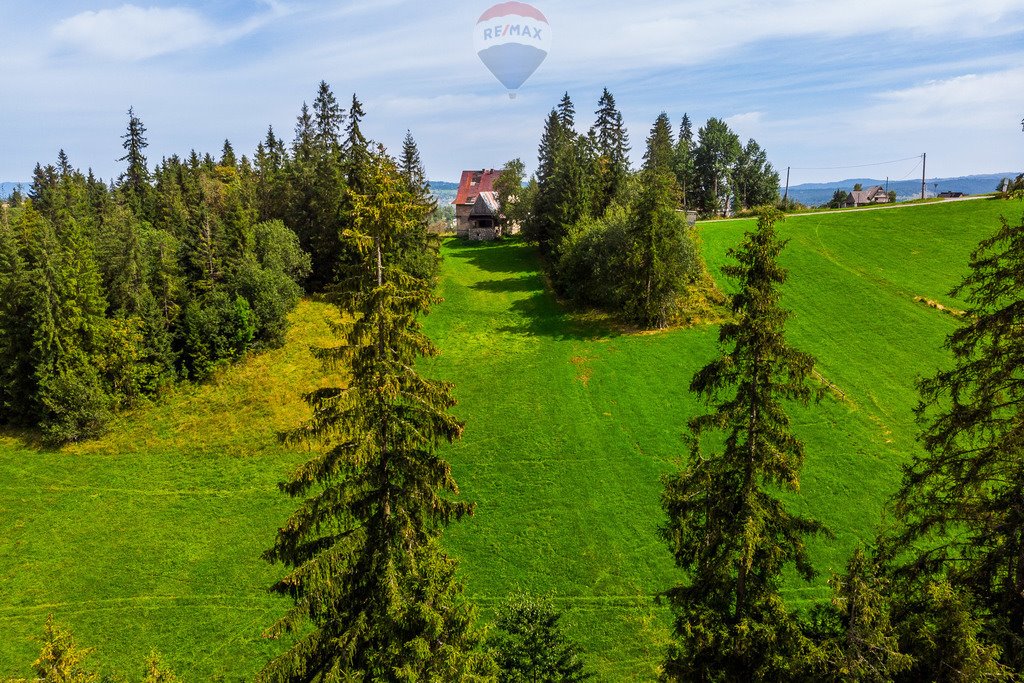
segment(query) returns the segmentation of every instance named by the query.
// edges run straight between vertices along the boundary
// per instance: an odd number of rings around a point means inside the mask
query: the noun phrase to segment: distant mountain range
[[[984,194],[996,191],[1002,178],[1015,178],[1020,171],[997,174],[986,174],[947,178],[932,178],[926,180],[926,197],[933,197],[940,193],[948,191],[969,194]],[[855,184],[860,183],[865,188],[875,185],[887,186],[885,180],[866,178],[855,178],[825,183],[806,183],[789,187],[789,197],[808,206],[818,206],[828,203],[836,190],[852,191]],[[896,192],[898,201],[920,198],[921,189],[921,179],[912,180],[888,181],[888,189]],[[780,187],[780,195],[784,193],[784,188]]]
[[[22,192],[23,193],[27,193],[31,183],[5,182],[0,182],[0,199],[4,199],[9,198],[16,188],[20,187]]]
[[[1020,171],[1003,173],[974,175],[948,178],[934,178],[926,180],[926,196],[933,196],[946,191],[962,192],[966,194],[981,194],[995,192],[1002,178],[1015,178]],[[853,178],[823,183],[806,183],[789,187],[789,196],[795,200],[808,206],[818,206],[828,203],[837,189],[852,191],[855,184],[860,183],[866,188],[875,185],[887,185],[885,180],[866,178]],[[920,196],[921,185],[920,180],[889,181],[888,188],[896,191],[898,200],[914,199]],[[445,181],[430,181],[431,190],[439,200],[446,203],[452,201],[458,188],[458,183]],[[20,187],[22,192],[27,194],[31,183],[24,182],[0,182],[0,199],[6,199],[11,195],[16,187]],[[780,188],[780,195],[784,192],[784,188]]]

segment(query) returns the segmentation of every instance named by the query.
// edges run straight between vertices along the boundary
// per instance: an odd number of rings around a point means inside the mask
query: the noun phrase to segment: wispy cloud
[[[916,122],[929,127],[954,127],[976,130],[980,127],[1006,127],[1016,123],[1018,115],[1022,114],[1021,94],[1024,90],[1024,67],[984,74],[968,74],[941,80],[935,80],[906,88],[879,93],[877,104],[868,108],[865,114],[881,128],[896,129],[906,126],[908,122]]]
[[[609,68],[617,70],[706,63],[743,47],[764,41],[803,38],[840,38],[903,34],[907,36],[990,36],[1018,31],[1024,23],[1024,3],[1019,0],[977,0],[968,4],[958,0],[933,0],[924,4],[918,0],[863,0],[854,7],[837,8],[835,4],[809,0],[782,0],[768,4],[743,0],[721,0],[715,3],[671,2],[649,2],[642,5],[599,0],[580,11],[562,3],[552,8],[556,55],[578,69]]]
[[[127,4],[117,8],[83,12],[63,19],[52,29],[52,36],[60,47],[116,61],[137,61],[207,45],[218,45],[228,43],[256,30],[272,19],[288,12],[283,5],[273,0],[262,0],[267,10],[232,26],[219,26],[194,9],[186,7],[143,7]]]

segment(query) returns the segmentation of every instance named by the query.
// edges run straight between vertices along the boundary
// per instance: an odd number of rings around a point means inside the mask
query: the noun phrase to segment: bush
[[[207,378],[221,363],[239,358],[249,347],[255,336],[256,330],[255,316],[247,300],[240,296],[231,297],[223,291],[215,290],[189,302],[185,310],[181,327],[182,359],[184,374],[195,380]]]
[[[250,259],[246,259],[239,267],[230,284],[231,289],[251,308],[254,331],[254,339],[259,345],[274,348],[283,345],[287,328],[287,315],[295,307],[301,295],[301,289],[295,281],[282,271],[264,268]]]
[[[102,433],[111,416],[112,399],[105,390],[104,385],[96,365],[85,359],[78,359],[70,365],[51,372],[41,373],[37,398],[41,408],[40,426],[46,440],[52,443],[67,443],[95,437]]]
[[[554,269],[554,284],[559,293],[569,298],[579,305],[611,309],[621,309],[621,277],[629,222],[626,212],[622,207],[612,205],[601,219],[587,218],[570,227],[560,246],[559,257]]]

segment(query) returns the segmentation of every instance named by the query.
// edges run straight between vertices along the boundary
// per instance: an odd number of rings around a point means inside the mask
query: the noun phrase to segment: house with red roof
[[[493,183],[501,174],[501,170],[485,169],[463,171],[460,182],[457,195],[453,203],[456,209],[456,232],[457,236],[473,239],[494,239],[500,235],[499,223],[500,211]]]

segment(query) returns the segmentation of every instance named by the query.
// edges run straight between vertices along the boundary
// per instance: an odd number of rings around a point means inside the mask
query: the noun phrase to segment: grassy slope
[[[448,242],[441,303],[426,323],[444,354],[430,363],[430,373],[455,381],[467,435],[449,453],[466,497],[479,502],[479,514],[450,531],[449,544],[461,558],[471,595],[487,608],[516,585],[554,593],[602,679],[650,679],[660,655],[669,619],[649,598],[677,577],[655,529],[661,520],[658,476],[675,466],[685,419],[699,409],[685,391],[692,373],[714,353],[714,328],[619,337],[574,321],[545,293],[531,249],[517,245],[465,245]],[[6,589],[0,615],[7,637],[0,646],[0,675],[26,673],[38,646],[28,641],[51,611],[71,626],[111,672],[134,673],[152,646],[189,680],[250,677],[276,646],[259,635],[285,605],[264,590],[280,571],[257,558],[293,505],[274,486],[303,454],[278,446],[274,432],[298,423],[306,412],[295,396],[320,382],[306,346],[327,340],[323,308],[306,302],[298,310],[288,346],[226,371],[213,385],[181,389],[160,405],[127,417],[106,439],[58,453],[36,451],[14,436],[0,441],[0,576]],[[838,568],[857,539],[869,537],[902,463],[913,449],[913,378],[942,362],[941,342],[955,320],[912,301],[917,294],[962,308],[944,294],[962,275],[970,246],[994,228],[997,215],[1020,207],[997,202],[971,202],[900,210],[793,218],[781,230],[793,240],[783,259],[794,273],[783,303],[797,312],[789,327],[792,343],[818,356],[822,373],[848,393],[845,401],[830,399],[794,418],[809,451],[802,492],[792,504],[832,524],[839,541],[815,548],[821,569]],[[714,271],[747,224],[736,222],[704,226],[705,251]],[[822,590],[792,582],[792,597],[812,597]]]
[[[465,494],[481,504],[477,517],[448,535],[463,560],[472,594],[487,606],[517,585],[555,594],[604,679],[651,678],[667,631],[667,615],[651,606],[650,596],[677,577],[656,529],[661,520],[659,475],[671,469],[680,453],[684,421],[701,409],[685,390],[694,371],[712,356],[716,330],[704,328],[655,335],[617,336],[573,322],[544,291],[532,251],[526,246],[472,245],[449,242],[442,303],[427,324],[444,351],[436,373],[455,381],[467,432],[452,457]],[[801,494],[792,496],[793,506],[830,524],[838,541],[815,544],[815,555],[824,577],[813,587],[789,580],[789,593],[797,602],[823,595],[828,571],[841,569],[852,546],[872,535],[883,504],[898,482],[898,468],[916,446],[910,409],[915,401],[914,378],[942,362],[941,343],[956,321],[912,300],[917,294],[958,306],[944,294],[961,278],[970,247],[992,228],[1006,204],[978,202],[898,211],[794,218],[781,229],[792,241],[782,260],[793,272],[783,303],[796,312],[788,330],[793,344],[818,356],[820,371],[847,395],[793,414],[799,435],[806,441],[808,455]],[[716,276],[725,254],[751,222],[713,223],[702,228],[706,255]]]
[[[254,357],[204,386],[180,387],[162,404],[125,417],[108,437],[57,453],[33,450],[12,436],[0,440],[0,578],[6,590],[0,605],[0,626],[7,635],[0,647],[0,676],[26,673],[40,646],[29,639],[41,632],[47,613],[72,627],[80,642],[97,649],[96,659],[107,670],[138,678],[151,647],[165,653],[168,663],[188,680],[251,678],[275,647],[259,636],[286,604],[265,591],[280,572],[258,558],[293,505],[275,486],[305,454],[287,451],[277,443],[276,433],[303,420],[307,410],[297,395],[322,383],[308,344],[328,342],[325,307],[307,302],[299,306],[286,348]]]

